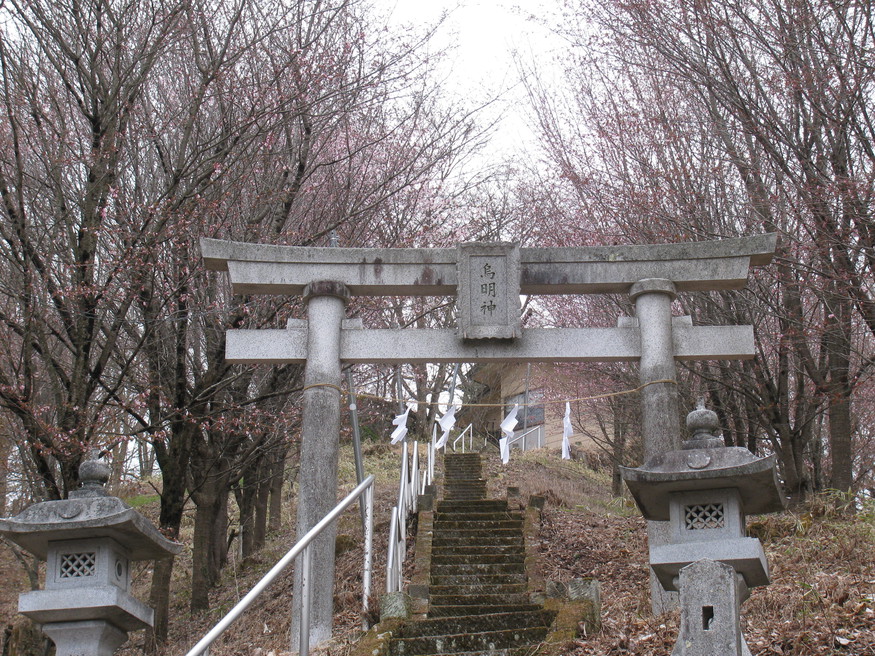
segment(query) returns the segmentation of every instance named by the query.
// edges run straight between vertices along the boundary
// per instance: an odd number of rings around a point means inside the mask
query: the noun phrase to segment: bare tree
[[[547,150],[561,178],[557,219],[579,226],[563,234],[598,234],[601,241],[670,241],[721,237],[766,230],[781,233],[779,257],[771,270],[755,273],[751,293],[697,295],[684,300],[684,309],[702,323],[755,323],[760,353],[754,363],[698,366],[694,368],[713,404],[722,410],[729,439],[755,449],[764,437],[779,454],[786,486],[797,496],[819,485],[820,419],[826,416],[829,438],[830,486],[848,490],[853,481],[853,391],[871,367],[871,259],[873,168],[870,110],[873,71],[863,55],[872,40],[871,16],[860,8],[829,2],[780,3],[766,0],[740,3],[573,3],[581,23],[561,28],[579,55],[568,69],[569,90],[561,101],[530,77],[529,86]]]
[[[227,497],[233,488],[246,498],[244,521],[254,515],[251,549],[263,539],[266,471],[276,480],[278,463],[298,438],[289,402],[301,381],[293,366],[269,370],[229,366],[224,360],[224,334],[229,327],[279,325],[302,311],[295,302],[226,297],[225,281],[201,268],[197,241],[200,236],[311,245],[325,244],[332,230],[349,243],[395,244],[435,222],[426,215],[430,199],[448,186],[455,163],[481,141],[470,110],[445,105],[428,79],[432,62],[416,49],[428,36],[391,35],[369,28],[368,9],[355,2],[125,2],[91,1],[53,4],[13,2],[7,6],[11,26],[0,40],[3,121],[0,130],[0,196],[2,200],[0,322],[4,336],[0,366],[0,403],[21,428],[20,452],[46,496],[60,498],[77,485],[77,466],[89,445],[108,450],[130,436],[117,435],[120,415],[154,456],[162,473],[160,528],[175,539],[189,497],[197,507],[193,608],[203,608],[227,547]],[[167,631],[172,560],[156,565],[151,600],[156,609],[155,640],[162,641]]]

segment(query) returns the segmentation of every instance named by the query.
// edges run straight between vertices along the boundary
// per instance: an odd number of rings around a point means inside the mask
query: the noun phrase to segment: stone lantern
[[[56,645],[56,656],[109,656],[127,640],[127,632],[153,626],[153,611],[130,594],[130,565],[132,561],[161,559],[179,552],[181,545],[165,539],[148,520],[118,498],[109,496],[104,488],[110,469],[98,460],[85,460],[80,467],[81,489],[71,492],[68,499],[35,503],[14,518],[0,519],[0,534],[47,563],[45,589],[21,594],[19,598],[19,612],[37,622]]]
[[[657,455],[638,468],[622,468],[622,475],[645,519],[670,522],[670,537],[667,544],[651,546],[650,565],[664,589],[681,593],[681,632],[673,654],[677,656],[742,656],[750,653],[740,631],[739,606],[749,595],[749,588],[769,584],[768,565],[759,539],[746,536],[745,515],[779,511],[785,506],[777,478],[774,457],[758,458],[745,448],[724,446],[723,440],[715,436],[718,425],[717,414],[700,405],[686,417],[692,438],[683,443],[682,449]]]

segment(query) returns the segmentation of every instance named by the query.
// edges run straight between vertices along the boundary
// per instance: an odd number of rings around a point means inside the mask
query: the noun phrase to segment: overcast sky
[[[439,33],[437,46],[454,45],[454,54],[447,65],[451,67],[447,82],[452,90],[474,99],[484,98],[490,93],[504,92],[505,106],[509,110],[494,146],[501,151],[511,150],[520,140],[529,140],[533,136],[526,126],[523,91],[517,84],[518,76],[512,53],[517,50],[526,59],[535,56],[540,66],[548,66],[559,46],[558,41],[520,9],[521,0],[375,0],[392,13],[391,23],[421,25],[434,23],[444,11],[449,11],[449,18]],[[543,0],[538,3],[540,11],[553,2]]]

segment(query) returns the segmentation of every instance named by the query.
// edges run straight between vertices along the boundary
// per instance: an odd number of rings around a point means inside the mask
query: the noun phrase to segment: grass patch
[[[129,498],[123,499],[127,504],[133,508],[140,508],[151,504],[160,502],[160,495],[156,494],[140,494]]]

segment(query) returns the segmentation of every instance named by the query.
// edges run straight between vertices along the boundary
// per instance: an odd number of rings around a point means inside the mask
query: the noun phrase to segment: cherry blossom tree
[[[432,63],[418,48],[430,34],[390,34],[374,27],[369,6],[348,0],[332,2],[123,2],[91,0],[83,3],[7,3],[8,23],[0,39],[3,121],[0,130],[0,196],[2,200],[0,322],[4,337],[0,367],[0,405],[15,423],[20,449],[44,496],[60,498],[76,487],[78,464],[91,446],[106,452],[133,435],[153,453],[162,474],[160,526],[169,537],[177,538],[187,500],[196,505],[192,607],[203,609],[227,548],[227,496],[233,489],[241,500],[244,550],[255,549],[264,536],[266,491],[282,478],[284,456],[296,453],[295,393],[301,385],[298,367],[263,368],[232,366],[224,361],[224,334],[229,327],[277,326],[303,311],[296,301],[228,297],[225,279],[201,269],[197,239],[202,236],[303,245],[326,245],[333,231],[344,244],[392,245],[440,226],[430,203],[457,182],[452,175],[459,160],[481,143],[482,133],[473,120],[474,107],[446,104],[430,79]],[[156,609],[155,640],[166,637],[172,560],[156,564],[150,601]]]
[[[792,4],[755,0],[743,3],[566,3],[561,31],[573,48],[565,92],[557,95],[529,76],[529,91],[552,166],[556,213],[547,224],[551,233],[584,240],[594,235],[603,243],[708,239],[769,230],[781,234],[778,257],[772,268],[754,273],[750,292],[691,295],[682,300],[683,310],[700,323],[753,323],[757,329],[758,357],[751,363],[696,365],[691,385],[703,390],[722,417],[728,441],[754,449],[764,444],[779,454],[784,482],[794,495],[825,485],[848,490],[861,461],[854,459],[853,399],[856,386],[867,377],[872,361],[871,287],[872,181],[871,69],[863,53],[872,45],[871,16],[858,7],[818,0]],[[821,471],[825,453],[830,473]]]

